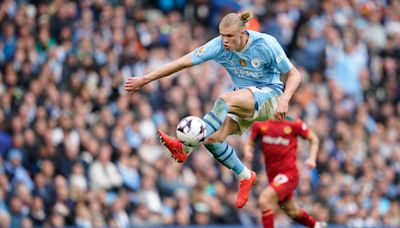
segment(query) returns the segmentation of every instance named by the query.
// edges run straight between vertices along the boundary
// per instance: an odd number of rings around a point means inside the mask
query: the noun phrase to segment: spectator
[[[111,151],[111,147],[108,145],[102,145],[99,150],[98,158],[92,164],[89,169],[89,177],[91,184],[90,184],[93,191],[96,191],[100,190],[111,191],[122,186],[122,180],[120,175],[115,164],[110,161]]]
[[[21,150],[14,148],[9,151],[8,156],[8,161],[4,164],[5,170],[14,189],[16,187],[18,183],[23,183],[31,191],[34,187],[33,181],[31,179],[27,171],[23,165],[22,166],[23,155],[21,151]]]

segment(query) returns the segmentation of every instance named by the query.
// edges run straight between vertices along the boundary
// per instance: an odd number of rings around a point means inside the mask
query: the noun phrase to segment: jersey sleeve
[[[307,124],[302,121],[303,120],[298,119],[296,122],[296,133],[303,138],[305,138],[305,139],[309,137],[311,131],[308,127]]]
[[[195,65],[197,65],[212,59],[215,59],[218,55],[222,47],[222,42],[220,37],[216,37],[208,42],[204,45],[195,49],[195,50],[191,52],[192,62]]]
[[[271,39],[271,41],[269,45],[270,49],[271,56],[272,66],[276,68],[280,73],[285,74],[289,72],[293,66],[292,64],[286,55],[286,54],[281,46],[278,41],[274,38],[275,39]]]
[[[259,136],[259,124],[256,122],[252,124],[250,133],[249,137],[249,141],[256,142],[258,140]]]

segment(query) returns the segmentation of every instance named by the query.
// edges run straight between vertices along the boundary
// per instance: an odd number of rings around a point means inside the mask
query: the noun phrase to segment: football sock
[[[207,130],[207,137],[214,133],[216,131],[220,128],[228,112],[228,105],[223,99],[219,98],[215,101],[215,102],[213,107],[211,111],[206,114],[203,118],[204,123],[205,122]]]
[[[233,148],[228,144],[225,142],[221,142],[223,143],[205,144],[206,148],[213,154],[214,158],[228,168],[233,170],[234,173],[238,175],[240,174],[246,169],[248,170],[240,160],[237,155]],[[250,178],[250,170],[249,172],[249,177],[246,178]],[[246,171],[243,175],[245,177]]]
[[[264,228],[273,228],[274,226],[274,213],[272,209],[268,209],[264,211],[262,211],[262,223]]]
[[[308,227],[312,228],[314,227],[316,222],[314,218],[307,213],[307,212],[302,209],[300,209],[298,216],[295,218],[293,218],[294,221]]]
[[[250,179],[251,175],[251,172],[245,165],[243,171],[238,174],[238,176],[240,180],[245,179]]]

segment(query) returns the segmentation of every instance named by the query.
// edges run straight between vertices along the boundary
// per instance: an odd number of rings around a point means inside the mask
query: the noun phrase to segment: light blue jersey
[[[292,64],[287,57],[281,46],[275,38],[267,34],[247,30],[249,37],[247,44],[241,52],[233,51],[228,51],[223,48],[223,42],[221,36],[215,38],[204,45],[194,50],[191,54],[193,64],[199,64],[209,60],[213,60],[222,65],[228,72],[231,77],[234,84],[237,88],[241,88],[253,86],[258,87],[263,87],[267,86],[271,88],[283,91],[283,84],[280,78],[280,74],[284,74],[290,71],[293,65]]]

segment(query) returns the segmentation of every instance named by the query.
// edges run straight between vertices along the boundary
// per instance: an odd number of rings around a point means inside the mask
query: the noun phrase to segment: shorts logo
[[[256,58],[252,60],[251,63],[253,67],[258,68],[260,65],[260,60],[257,58]]]
[[[283,130],[285,134],[290,134],[292,132],[292,128],[289,126],[285,126]]]
[[[307,125],[304,123],[302,123],[301,128],[303,131],[307,130]]]
[[[201,47],[200,47],[196,50],[196,54],[198,58],[199,57],[204,54],[205,50],[205,47],[203,46]]]
[[[283,184],[287,182],[288,182],[289,179],[288,178],[285,174],[279,174],[273,179],[273,183],[271,183],[275,186],[278,186]]]
[[[239,59],[239,62],[242,67],[245,67],[247,65],[245,60],[243,59]]]

